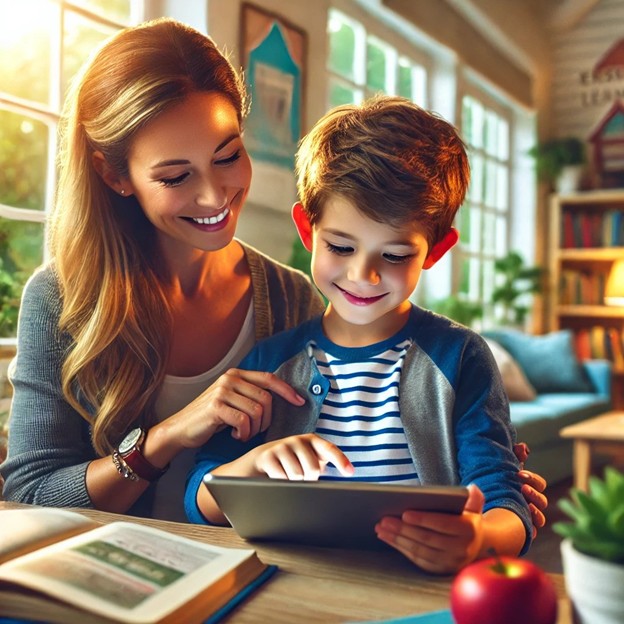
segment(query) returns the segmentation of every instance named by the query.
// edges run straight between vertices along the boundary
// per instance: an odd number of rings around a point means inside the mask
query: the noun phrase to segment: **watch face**
[[[118,448],[118,452],[122,455],[133,449],[141,437],[142,433],[143,433],[141,428],[135,428],[129,432],[120,444]]]

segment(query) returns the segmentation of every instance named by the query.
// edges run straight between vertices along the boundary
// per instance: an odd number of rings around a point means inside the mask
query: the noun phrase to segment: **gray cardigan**
[[[92,507],[85,481],[87,466],[96,456],[91,443],[88,423],[69,405],[62,393],[60,375],[65,353],[71,344],[70,338],[60,333],[58,327],[62,305],[57,278],[52,268],[48,266],[34,274],[25,287],[20,308],[16,358],[12,364],[10,377],[14,390],[9,428],[8,458],[0,467],[0,472],[5,479],[3,495],[8,500],[50,506]],[[247,245],[243,245],[251,272],[254,302],[256,341],[294,326],[323,311],[323,304],[318,292],[304,274],[280,264]],[[147,515],[151,512],[147,493],[134,512]]]

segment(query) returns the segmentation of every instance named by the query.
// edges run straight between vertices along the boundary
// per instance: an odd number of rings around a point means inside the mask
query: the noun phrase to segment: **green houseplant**
[[[500,277],[497,281],[497,285],[493,292],[492,299],[495,304],[500,304],[501,310],[499,321],[502,325],[515,326],[523,326],[529,310],[527,300],[529,295],[540,293],[542,289],[542,279],[544,272],[543,267],[527,267],[521,255],[517,252],[511,251],[505,256],[495,260],[494,270]]]
[[[430,309],[459,323],[471,328],[475,321],[483,316],[483,307],[479,304],[468,301],[456,295],[450,295],[445,298],[431,302],[428,306]]]
[[[589,481],[589,489],[587,493],[575,488],[571,489],[570,498],[561,500],[558,506],[571,518],[571,522],[558,522],[553,525],[553,530],[564,538],[561,549],[566,588],[578,614],[580,624],[621,624],[624,620],[624,597],[621,592],[624,585],[624,474],[613,467],[607,466],[602,480],[594,475]]]
[[[535,160],[537,176],[541,180],[555,186],[559,192],[577,190],[567,185],[562,189],[563,183],[562,175],[572,167],[577,178],[575,182],[569,183],[578,185],[578,179],[586,161],[585,148],[583,141],[575,137],[566,137],[547,140],[532,147],[528,152]]]

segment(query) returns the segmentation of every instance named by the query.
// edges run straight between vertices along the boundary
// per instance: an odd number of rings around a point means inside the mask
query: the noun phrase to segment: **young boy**
[[[404,484],[472,484],[464,513],[460,516],[406,510],[401,518],[383,518],[375,528],[378,537],[430,572],[453,572],[494,548],[500,554],[515,555],[527,549],[531,539],[531,518],[517,474],[519,466],[512,449],[514,434],[499,373],[486,344],[476,333],[443,317],[415,306],[409,301],[423,269],[431,268],[459,239],[451,224],[469,186],[469,166],[463,143],[451,124],[401,98],[380,96],[357,106],[342,106],[327,113],[302,142],[297,157],[299,203],[293,207],[293,218],[304,246],[312,252],[312,276],[329,303],[323,316],[262,342],[241,362],[241,368],[273,372],[290,384],[306,401],[299,409],[277,396],[273,397],[271,422],[263,438],[244,445],[218,435],[204,448],[187,486],[186,505],[190,520],[225,523],[223,515],[200,481],[205,473],[296,479],[340,478]]]

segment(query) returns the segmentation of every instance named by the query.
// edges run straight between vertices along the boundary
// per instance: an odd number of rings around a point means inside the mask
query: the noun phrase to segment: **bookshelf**
[[[604,288],[611,266],[615,260],[624,258],[624,188],[581,192],[567,195],[552,195],[550,205],[550,281],[548,289],[549,302],[548,306],[549,324],[550,329],[569,329],[574,332],[577,351],[581,359],[610,359],[613,363],[613,401],[616,409],[624,409],[624,307],[604,305]]]

